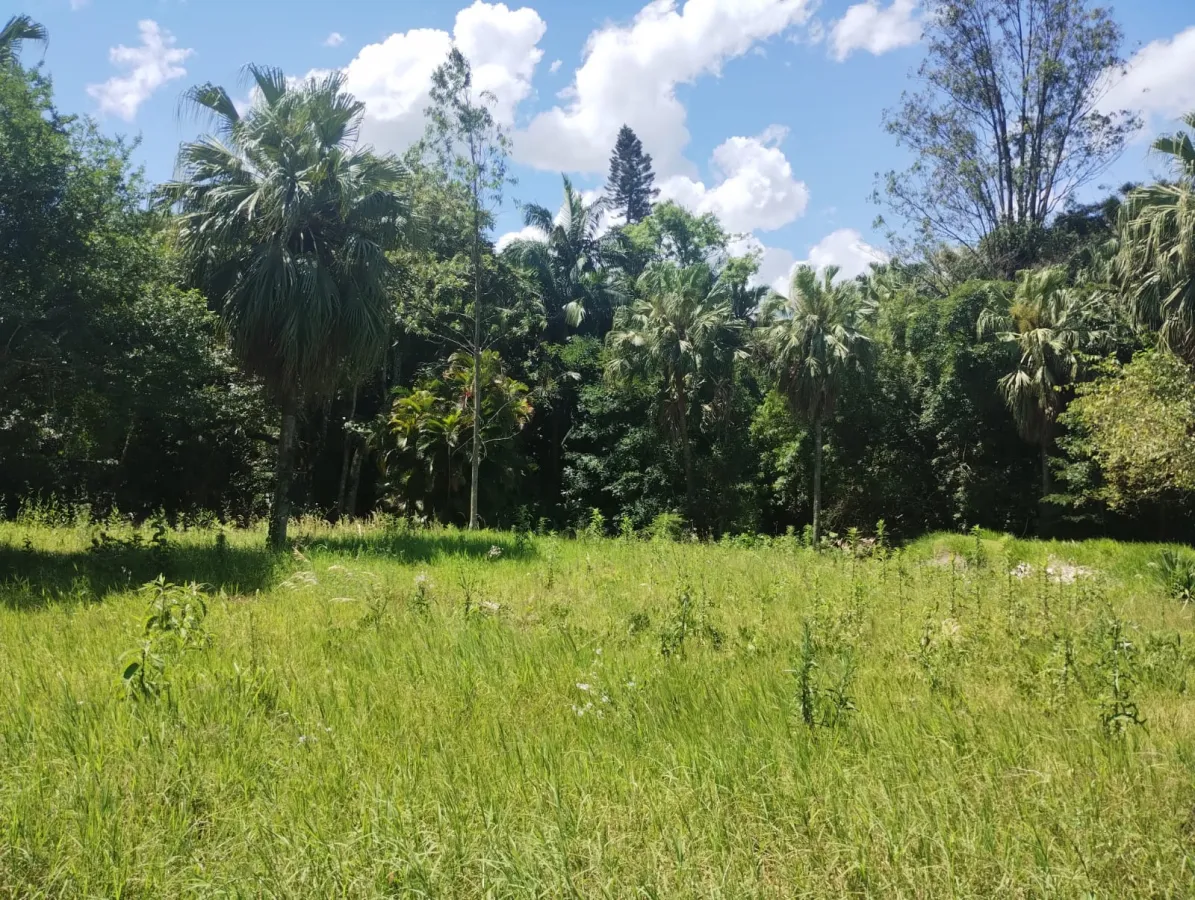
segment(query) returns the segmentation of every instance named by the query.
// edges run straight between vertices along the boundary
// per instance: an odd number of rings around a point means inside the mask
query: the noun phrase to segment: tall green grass
[[[16,897],[435,897],[1190,896],[1195,890],[1195,706],[1188,693],[1195,659],[1192,610],[1165,593],[1152,546],[1020,542],[994,535],[940,536],[863,560],[841,552],[816,554],[783,540],[716,545],[303,524],[296,554],[268,557],[261,532],[173,531],[135,545],[129,530],[0,524],[0,895]],[[142,643],[148,597],[139,586],[158,575],[208,585],[207,638],[167,662],[168,689],[156,699],[128,699],[120,678],[126,653]],[[1144,724],[1114,714],[1129,703]]]

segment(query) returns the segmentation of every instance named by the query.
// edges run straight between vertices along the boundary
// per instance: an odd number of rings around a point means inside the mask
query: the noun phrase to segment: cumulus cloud
[[[516,240],[525,240],[543,242],[547,241],[547,236],[544,231],[534,226],[527,226],[520,230],[506,233],[499,237],[495,245],[496,249],[499,253]]]
[[[864,241],[859,231],[847,228],[837,230],[828,235],[810,249],[807,260],[808,264],[821,271],[834,264],[840,268],[839,278],[850,279],[870,271],[870,264],[888,262],[888,254]]]
[[[337,47],[344,43],[345,38],[341,33],[333,31],[327,36],[323,43],[327,47]]]
[[[583,61],[568,89],[561,93],[562,104],[540,114],[515,138],[516,159],[545,170],[603,172],[620,126],[626,123],[636,130],[660,175],[692,174],[692,166],[682,156],[689,139],[685,109],[676,94],[678,85],[694,82],[702,75],[718,75],[726,62],[745,54],[757,44],[808,20],[812,0],[687,0],[681,8],[675,0],[652,0],[628,24],[607,26],[589,35]]]
[[[869,272],[872,263],[888,262],[889,254],[865,242],[858,230],[848,228],[834,231],[811,247],[805,259],[798,259],[787,249],[765,246],[755,237],[746,237],[730,248],[734,255],[756,254],[759,261],[759,269],[754,280],[757,285],[766,285],[776,292],[787,295],[793,274],[799,265],[809,265],[821,272],[833,264],[841,268],[837,279],[845,281]]]
[[[140,46],[130,47],[120,45],[109,50],[109,61],[116,67],[127,71],[100,84],[87,85],[87,93],[98,102],[101,114],[115,114],[128,122],[133,120],[140,105],[165,83],[187,75],[182,63],[195,51],[177,47],[175,37],[152,20],[145,19],[138,23],[141,40]]]
[[[916,0],[895,0],[885,9],[881,8],[877,0],[868,0],[850,7],[842,18],[833,24],[830,34],[831,53],[835,59],[841,62],[857,50],[865,50],[877,56],[896,49],[917,43],[922,37],[921,23],[915,18]]]
[[[1175,118],[1195,108],[1195,25],[1168,39],[1160,39],[1147,44],[1132,57],[1124,74],[1117,73],[1108,77],[1108,89],[1100,104],[1101,109],[1110,112],[1129,110],[1148,118]]]
[[[365,46],[345,68],[347,89],[367,105],[363,132],[365,139],[386,150],[401,150],[423,135],[424,112],[429,102],[432,72],[445,60],[454,42],[471,63],[475,90],[491,92],[495,97],[494,118],[505,127],[513,126],[516,106],[530,94],[532,75],[544,52],[537,46],[547,27],[535,10],[526,7],[513,10],[502,3],[493,4],[479,1],[457,13],[452,34],[438,29],[416,29],[391,35],[381,42]]]
[[[659,186],[661,199],[670,199],[697,213],[713,212],[730,232],[768,231],[782,227],[803,215],[809,200],[809,191],[804,183],[795,179],[791,165],[778,145],[787,133],[785,129],[774,126],[759,137],[732,137],[714,150],[712,164],[719,181],[712,187],[683,175],[676,175],[662,181]]]
[[[550,64],[549,69],[550,74],[556,74],[562,66],[562,60],[556,59]]]

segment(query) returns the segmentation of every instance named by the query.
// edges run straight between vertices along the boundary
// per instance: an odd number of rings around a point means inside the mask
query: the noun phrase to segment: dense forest
[[[472,85],[468,60],[455,49],[435,75],[426,137],[399,157],[376,152],[356,139],[364,107],[345,92],[341,74],[295,82],[271,67],[248,65],[254,102],[239,110],[223,86],[199,84],[185,94],[198,135],[180,148],[173,181],[149,185],[131,163],[131,146],[56,108],[51,79],[29,49],[47,35],[30,17],[13,17],[0,35],[0,495],[3,513],[247,523],[268,519],[273,543],[283,547],[290,516],[363,517],[379,512],[425,521],[532,529],[684,529],[702,537],[792,530],[816,541],[853,527],[898,535],[981,526],[1028,534],[1195,538],[1195,142],[1181,131],[1151,141],[1170,174],[1162,183],[1129,185],[1096,202],[1098,178],[1142,126],[1133,115],[1097,112],[1105,73],[1120,65],[1121,31],[1109,14],[1080,0],[1008,4],[994,0],[936,0],[928,5],[925,63],[885,126],[916,163],[879,179],[876,195],[889,211],[894,258],[855,280],[799,266],[783,295],[757,284],[758,263],[717,220],[656,199],[651,159],[629,127],[618,136],[605,195],[592,201],[563,177],[559,206],[522,209],[543,237],[495,245],[493,219],[507,196],[509,141]]]

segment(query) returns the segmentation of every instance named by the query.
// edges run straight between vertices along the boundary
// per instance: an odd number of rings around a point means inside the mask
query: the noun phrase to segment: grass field
[[[1175,897],[1195,895],[1195,624],[1193,610],[1165,593],[1155,569],[1157,546],[1030,543],[995,536],[937,536],[874,558],[806,551],[786,541],[710,545],[302,524],[298,554],[269,558],[261,532],[172,531],[134,544],[130,531],[0,524],[0,895],[12,897],[768,897],[823,896]],[[206,619],[187,590],[140,590],[161,572],[168,581],[205,583]],[[168,625],[144,634],[150,601]],[[146,667],[122,681],[144,648]]]

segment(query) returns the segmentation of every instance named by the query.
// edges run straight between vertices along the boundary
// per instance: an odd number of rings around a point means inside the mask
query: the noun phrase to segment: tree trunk
[[[479,509],[479,475],[481,451],[481,333],[481,274],[480,251],[480,217],[475,189],[473,214],[474,222],[473,249],[474,301],[473,308],[474,328],[473,353],[473,431],[472,439],[469,530],[478,529]]]
[[[1040,444],[1040,458],[1042,485],[1042,498],[1043,500],[1052,493],[1052,484],[1049,466],[1048,443],[1044,438]]]
[[[345,505],[346,516],[353,517],[356,513],[361,471],[364,460],[367,454],[367,447],[358,444],[354,449],[349,480],[349,485]]]
[[[285,396],[282,401],[280,435],[277,452],[273,503],[269,527],[268,539],[270,548],[278,552],[285,548],[287,540],[287,532],[290,515],[290,502],[289,495],[294,469],[294,447],[297,429],[297,402],[293,396]]]
[[[821,533],[821,492],[822,470],[822,419],[819,413],[814,422],[814,471],[813,494],[813,541],[815,548],[819,544]]]
[[[346,429],[343,435],[343,445],[342,464],[337,497],[337,517],[338,521],[346,517],[346,493],[350,464],[352,460],[356,439],[356,434]],[[354,421],[358,396],[358,389],[354,386],[349,415],[346,421],[346,425]]]
[[[678,428],[680,437],[686,484],[687,511],[691,524],[696,525],[696,514],[697,510],[696,497],[696,484],[687,419],[687,397],[685,389],[683,376],[678,374],[673,376],[678,408]]]

